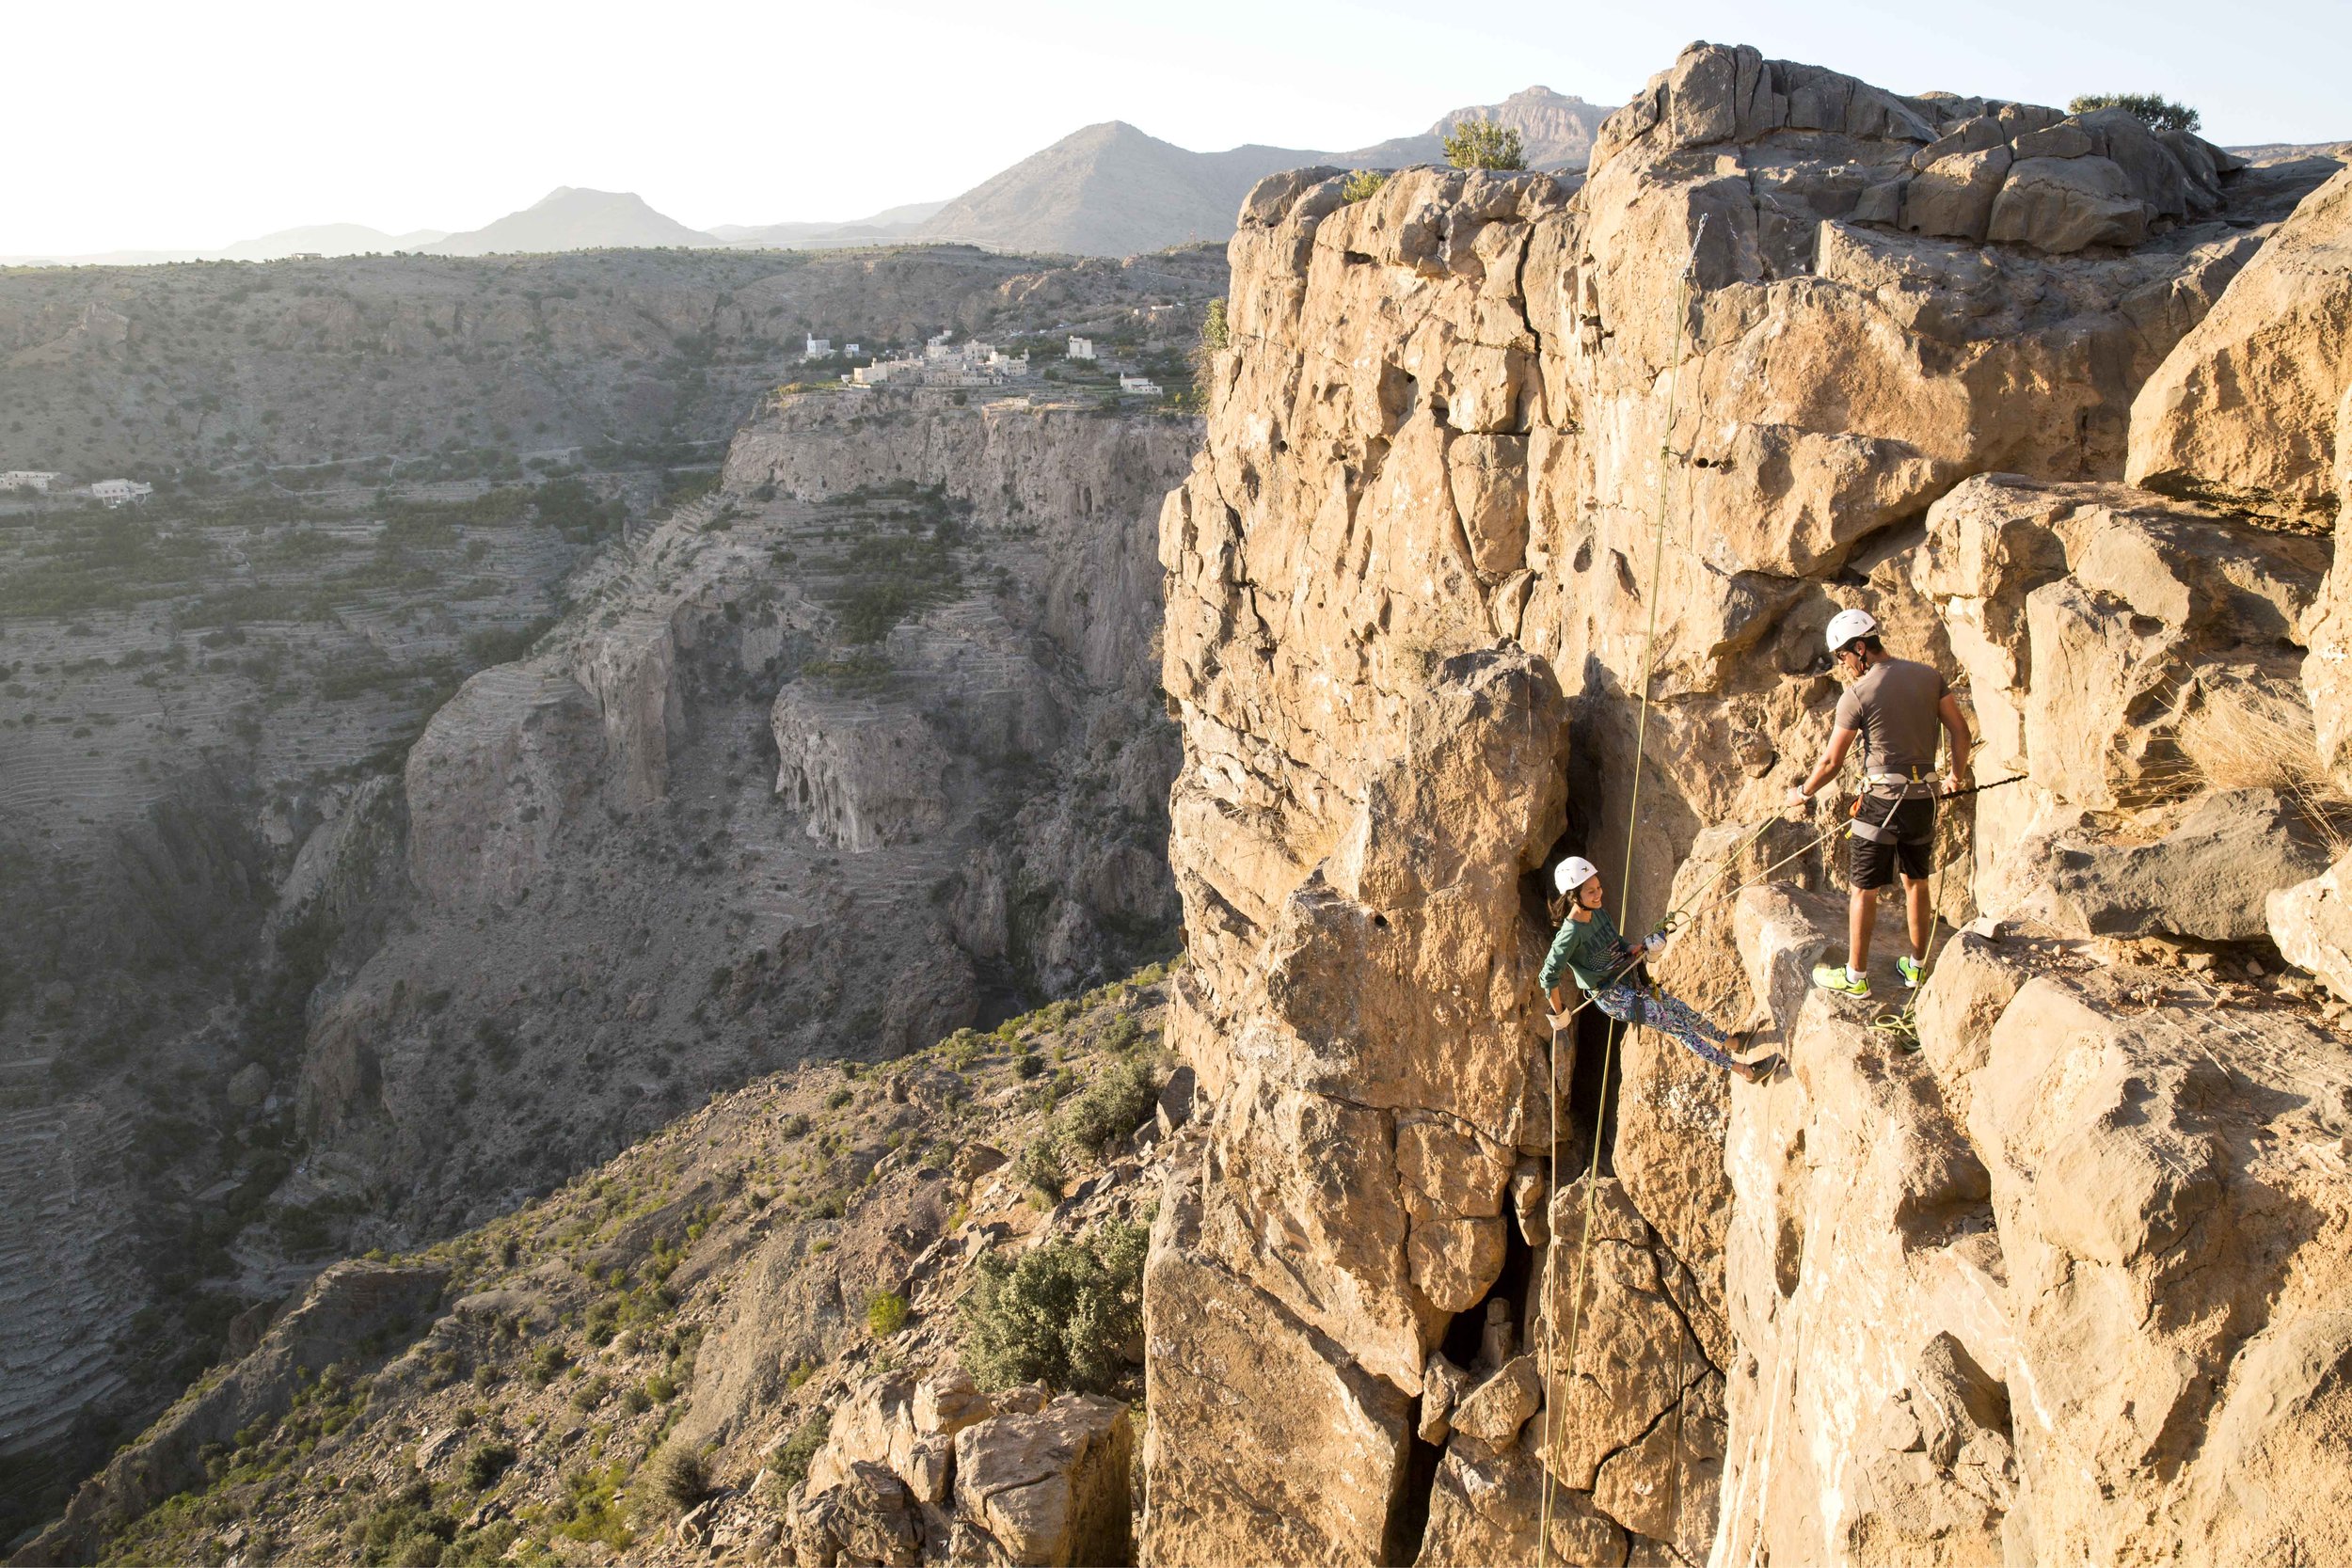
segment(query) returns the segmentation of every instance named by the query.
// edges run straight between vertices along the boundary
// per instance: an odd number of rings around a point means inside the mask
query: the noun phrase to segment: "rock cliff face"
[[[1174,736],[1152,697],[1151,509],[1198,441],[1188,420],[1064,409],[926,407],[847,393],[789,395],[744,431],[720,496],[684,511],[577,583],[573,610],[527,658],[471,679],[411,750],[402,784],[405,861],[383,892],[404,917],[318,1016],[299,1092],[308,1154],[283,1201],[316,1205],[358,1189],[393,1196],[395,1227],[477,1218],[759,1068],[819,1053],[894,1054],[1136,962],[1172,939],[1174,897],[1157,858]]]
[[[2344,1104],[2308,981],[2277,978],[2265,927],[2342,931],[2341,800],[2313,746],[2332,722],[2327,543],[2231,496],[2308,493],[2238,441],[2192,434],[2232,356],[2299,353],[2297,428],[2333,428],[2346,380],[2263,325],[2325,310],[2296,277],[2325,273],[2343,231],[2327,169],[2263,170],[2123,119],[1954,97],[1905,99],[1823,70],[1698,44],[1601,129],[1588,179],[1409,170],[1355,204],[1315,173],[1267,180],[1249,198],[1233,245],[1232,346],[1215,366],[1208,446],[1161,515],[1168,599],[1164,681],[1184,733],[1170,849],[1191,950],[1168,1026],[1215,1108],[1200,1156],[1172,1175],[1148,1265],[1147,1561],[1221,1562],[2107,1560],[2314,1539],[2313,1508],[2274,1481],[2330,1419],[2341,1323],[2317,1307],[2347,1260],[2336,1202],[2319,1189]],[[1853,605],[1962,687],[1985,738],[1979,777],[2026,780],[1950,815],[1936,897],[1948,917],[1998,916],[2032,941],[1953,950],[1917,1016],[1917,1056],[1803,985],[1821,941],[1828,825],[1765,824],[1825,742],[1834,698],[1821,628]],[[1740,1090],[1646,1030],[1614,1041],[1592,1020],[1549,1053],[1535,986],[1550,864],[1573,850],[1630,889],[1629,928],[1689,913],[1661,974],[1669,989],[1782,1040],[1795,1073]],[[2090,973],[2128,939],[2160,975]],[[2166,1013],[2202,991],[2236,1034]]]

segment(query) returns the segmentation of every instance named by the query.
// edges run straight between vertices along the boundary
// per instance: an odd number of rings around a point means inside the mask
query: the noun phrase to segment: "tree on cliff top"
[[[2193,133],[2201,127],[2201,115],[2196,108],[2152,93],[2102,93],[2077,95],[2068,104],[2069,112],[2078,115],[2110,107],[2121,108],[2139,119],[2153,130],[2171,130]]]
[[[1518,130],[1486,119],[1466,119],[1456,124],[1444,137],[1444,150],[1453,166],[1465,169],[1517,170],[1526,167],[1522,137]]]

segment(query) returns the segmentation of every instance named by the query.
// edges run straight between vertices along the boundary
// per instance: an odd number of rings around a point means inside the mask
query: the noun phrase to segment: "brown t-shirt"
[[[1942,730],[1939,705],[1950,687],[1931,666],[1909,660],[1888,659],[1875,665],[1842,694],[1836,712],[1836,727],[1861,732],[1865,773],[1926,777],[1933,771]],[[1891,795],[1894,789],[1876,785],[1871,792]]]

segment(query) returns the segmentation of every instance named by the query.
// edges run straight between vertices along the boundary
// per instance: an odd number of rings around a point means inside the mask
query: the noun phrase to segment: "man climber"
[[[1910,954],[1898,959],[1904,986],[1915,989],[1924,978],[1931,932],[1931,858],[1935,825],[1934,775],[1939,726],[1950,742],[1950,795],[1972,788],[1970,731],[1947,682],[1930,665],[1891,657],[1883,648],[1877,621],[1865,610],[1848,609],[1832,617],[1826,639],[1838,673],[1850,683],[1836,708],[1833,734],[1821,761],[1805,783],[1788,791],[1791,818],[1801,818],[1806,802],[1839,772],[1858,735],[1864,738],[1865,784],[1851,829],[1849,923],[1850,955],[1844,966],[1825,962],[1814,968],[1814,984],[1847,995],[1868,997],[1867,965],[1879,895],[1899,869],[1905,895]]]
[[[1661,951],[1665,937],[1655,933],[1645,938],[1639,955],[1624,941],[1604,905],[1605,888],[1596,867],[1581,857],[1570,856],[1555,871],[1555,887],[1571,901],[1538,977],[1551,1006],[1553,1029],[1566,1029],[1571,1011],[1563,995],[1562,981],[1571,974],[1580,990],[1605,1014],[1622,1023],[1648,1026],[1677,1040],[1701,1058],[1756,1084],[1769,1078],[1781,1061],[1775,1053],[1744,1064],[1731,1058],[1724,1048],[1736,1048],[1750,1033],[1743,1029],[1727,1037],[1685,1003],[1637,980],[1634,972],[1643,958]]]

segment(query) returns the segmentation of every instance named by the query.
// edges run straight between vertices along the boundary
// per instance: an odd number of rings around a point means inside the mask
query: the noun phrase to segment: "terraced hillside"
[[[909,344],[946,327],[961,336],[1109,322],[1136,305],[1196,303],[1223,291],[1222,249],[1205,246],[1120,261],[1055,261],[950,245],[849,252],[640,250],[485,258],[405,256],[126,267],[0,269],[0,466],[192,483],[265,475],[286,485],[519,475],[531,456],[580,452],[713,458],[764,391],[795,373],[808,334],[866,345]]]
[[[10,1275],[0,1334],[0,1540],[55,1509],[66,1483],[176,1392],[251,1303],[279,1296],[344,1243],[409,1244],[542,1191],[712,1091],[805,1054],[898,1050],[1118,971],[1163,949],[1174,916],[1160,862],[1168,752],[1150,677],[1151,515],[1198,436],[1185,420],[1033,410],[1018,483],[954,472],[937,432],[983,414],[952,403],[866,421],[784,497],[755,479],[707,497],[734,421],[765,411],[781,362],[719,330],[696,403],[624,393],[662,313],[638,287],[719,309],[713,272],[760,259],[618,254],[521,260],[0,274],[0,463],[130,469],[160,482],[152,503],[119,513],[0,499],[0,898],[33,916],[0,925],[0,1248]],[[764,342],[877,322],[902,332],[979,321],[1045,344],[1065,325],[1112,340],[1190,331],[1223,269],[1215,256],[1069,264],[933,251],[760,261],[801,314],[755,312]],[[548,875],[443,900],[442,869],[507,865],[435,807],[447,799],[409,765],[417,739],[485,785],[544,761],[535,733],[501,752],[498,716],[539,712],[585,749],[486,830],[553,853]],[[796,779],[859,776],[926,725],[955,768],[923,784],[955,820],[882,848],[779,793],[777,693],[791,685]],[[472,309],[410,339],[280,330],[331,295],[519,278],[551,268],[541,339]],[[471,415],[566,387],[587,390],[542,433],[514,418],[472,446]],[[928,689],[995,717],[992,734],[891,710],[893,693]],[[363,421],[395,404],[404,420],[383,462],[350,461]],[[1130,595],[1085,608],[1086,578],[1108,563]],[[545,1099],[572,1073],[595,1085],[575,1117]],[[221,399],[217,411],[151,401],[183,383]],[[93,303],[130,316],[127,336],[85,330]],[[425,1042],[471,1053],[472,1074],[440,1073]],[[903,472],[850,453],[907,441]],[[1096,769],[1078,794],[1054,783],[1064,763]],[[99,445],[42,446],[72,426]]]

